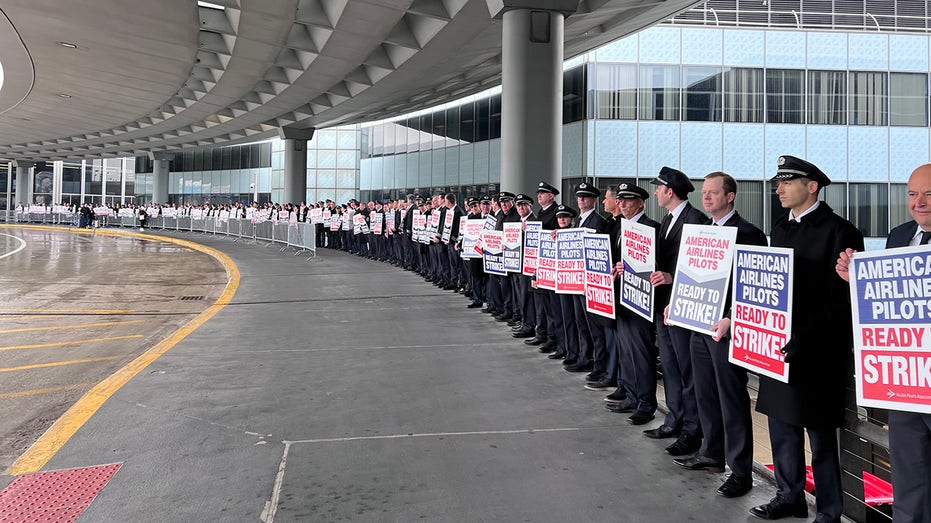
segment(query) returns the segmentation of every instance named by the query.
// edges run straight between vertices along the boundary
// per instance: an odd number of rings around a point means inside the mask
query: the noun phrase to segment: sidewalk
[[[313,261],[221,238],[179,235],[226,252],[238,264],[242,283],[230,304],[119,390],[49,462],[44,470],[124,463],[79,521],[521,521],[747,521],[749,507],[769,501],[775,489],[757,477],[753,491],[743,498],[726,499],[714,494],[726,475],[682,470],[662,449],[669,442],[646,439],[638,428],[602,408],[602,394],[585,391],[580,375],[567,373],[484,314],[467,308],[461,295],[437,289],[415,275],[392,266],[322,249]]]

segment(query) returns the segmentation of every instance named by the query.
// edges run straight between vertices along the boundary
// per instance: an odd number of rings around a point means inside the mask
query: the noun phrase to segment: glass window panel
[[[379,125],[371,128],[372,156],[375,157],[381,156],[385,154],[384,131],[385,126]]]
[[[241,156],[241,147],[238,146],[230,147],[231,151],[231,169],[242,169]]]
[[[468,102],[460,106],[460,139],[467,142],[474,142],[475,140],[474,133],[475,129],[474,112],[474,102]]]
[[[847,219],[848,219],[847,198],[847,184],[835,182],[821,190],[820,199],[828,203],[835,213]]]
[[[490,98],[489,133],[489,138],[493,140],[501,137],[501,95],[497,94]],[[563,116],[565,122],[566,115],[565,110]],[[567,95],[564,93],[564,100]]]
[[[887,111],[886,100],[888,93],[888,78],[886,72],[851,72],[850,73],[850,125],[877,125],[882,126],[887,125]]]
[[[271,143],[264,143],[259,145],[259,163],[258,167],[262,168],[266,168],[271,166]]]
[[[381,137],[383,141],[383,154],[388,155],[396,154],[396,134],[394,128],[394,124],[386,124],[384,125],[375,126],[378,130],[377,132]],[[340,136],[342,136],[341,132]]]
[[[844,125],[846,121],[846,72],[842,71],[808,71],[808,123],[813,124],[823,124]]]
[[[586,90],[587,67],[579,66],[564,72],[563,79],[563,124],[582,120],[585,118],[586,102],[585,98]],[[492,138],[500,137],[500,133],[496,136]]]
[[[634,64],[594,64],[595,72],[593,86],[594,90],[589,102],[594,105],[593,117],[600,119],[611,119],[634,120],[637,116],[637,77],[638,67]]]
[[[890,213],[890,225],[896,226],[902,223],[912,220],[908,208],[907,184],[890,184],[889,191]],[[882,236],[889,232],[885,231]]]
[[[239,168],[252,168],[251,163],[251,149],[249,145],[238,147],[240,151],[240,161]]]
[[[767,123],[803,123],[802,117],[803,109],[803,79],[804,71],[798,70],[786,70],[772,69],[766,71]]]
[[[489,139],[490,127],[490,100],[486,98],[475,102],[476,120],[476,141],[486,141]]]
[[[680,93],[679,80],[679,66],[651,65],[642,65],[640,69],[640,76],[639,80],[640,88],[639,96],[640,114],[640,120],[679,120]]]
[[[923,73],[891,73],[890,82],[890,125],[924,127],[928,125],[928,76]]]
[[[458,141],[460,134],[459,107],[453,107],[446,110],[446,136],[451,140]],[[451,144],[453,142],[446,142]]]
[[[725,122],[763,122],[764,86],[763,69],[739,68],[724,71],[724,92]]]
[[[764,205],[764,182],[760,181],[737,181],[738,190],[735,202],[735,207],[740,215],[749,222],[763,229],[765,212]]]
[[[885,236],[889,230],[889,212],[888,183],[851,183],[849,188],[850,206],[850,221],[856,225],[866,237],[871,237]]]
[[[683,87],[685,102],[685,120],[692,121],[721,121],[722,77],[722,68],[710,67],[683,67],[682,72]]]
[[[343,169],[356,169],[356,154],[354,150],[344,151],[342,150],[338,152],[337,159],[337,167]]]
[[[203,164],[204,150],[195,150],[193,152],[194,158],[193,169],[197,171],[202,171],[204,167],[203,168]]]

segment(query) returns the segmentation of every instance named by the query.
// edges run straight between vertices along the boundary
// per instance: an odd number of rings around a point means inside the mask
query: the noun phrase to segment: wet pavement
[[[649,440],[636,428],[602,408],[602,394],[584,390],[581,375],[571,374],[514,338],[489,316],[467,308],[465,298],[425,283],[420,277],[392,266],[324,249],[314,261],[218,237],[172,234],[223,251],[234,260],[242,276],[231,302],[115,392],[43,467],[42,471],[118,463],[122,466],[78,521],[399,521],[749,521],[748,507],[770,500],[775,490],[757,478],[753,491],[741,499],[724,499],[714,493],[726,475],[682,470],[662,449],[670,442]],[[109,302],[108,307],[152,311],[187,305],[176,296],[202,295],[216,298],[227,279],[220,265],[198,254],[151,246],[152,258],[164,256],[166,266],[149,280],[162,299],[144,307],[131,299]],[[44,262],[48,272],[35,279],[56,283],[55,270],[72,275],[75,265],[99,268],[93,274],[106,275],[116,246],[92,245],[113,240],[98,237],[75,238],[56,263]],[[50,284],[45,301],[32,308],[58,307]],[[128,259],[150,259],[126,245]],[[17,255],[0,260],[6,287],[7,266]],[[0,475],[0,487],[13,478]]]

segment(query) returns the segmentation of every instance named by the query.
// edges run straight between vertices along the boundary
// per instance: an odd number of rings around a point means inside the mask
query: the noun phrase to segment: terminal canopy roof
[[[502,20],[491,13],[500,9],[501,0],[213,0],[209,3],[192,0],[96,0],[90,1],[32,0],[0,0],[0,158],[25,161],[139,155],[188,147],[224,145],[265,139],[277,135],[281,128],[300,130],[382,119],[447,102],[500,84]],[[697,3],[693,0],[581,0],[565,24],[565,55],[567,59],[659,22]],[[548,1],[529,2],[543,7]]]

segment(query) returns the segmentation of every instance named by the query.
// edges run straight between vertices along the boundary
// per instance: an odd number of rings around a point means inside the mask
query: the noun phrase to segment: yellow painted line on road
[[[54,330],[75,329],[128,324],[139,323],[147,320],[129,320],[124,321],[105,322],[76,325],[56,326],[34,327],[22,328],[14,329],[0,330],[0,334],[9,333]]]
[[[14,346],[0,347],[0,351],[17,350],[40,348],[54,347],[77,344],[103,342],[128,339],[141,338],[145,336],[138,334],[136,335],[130,335],[89,339],[37,344],[20,345]]]
[[[29,396],[43,394],[86,388],[95,385],[92,383],[80,383],[72,385],[29,390],[10,393],[6,393],[0,394],[0,400],[6,399],[10,399]]]
[[[54,455],[90,418],[109,398],[132,378],[229,304],[237,289],[240,281],[240,274],[236,265],[230,257],[220,251],[190,241],[166,237],[117,231],[97,230],[98,235],[130,237],[140,237],[145,239],[174,243],[210,255],[222,264],[226,272],[228,282],[223,292],[214,304],[130,363],[92,388],[59,418],[38,440],[2,474],[8,475],[20,475],[39,471]],[[81,233],[67,228],[52,228],[57,230]]]
[[[131,313],[135,310],[127,309],[0,309],[0,314],[5,314],[42,313],[67,313],[71,314],[80,313],[91,315],[106,315]],[[37,316],[42,316],[41,314]]]
[[[0,368],[0,373],[53,367],[85,363],[97,362],[118,359],[124,357],[122,354],[117,356],[90,358],[74,360],[53,362],[4,368]]]

